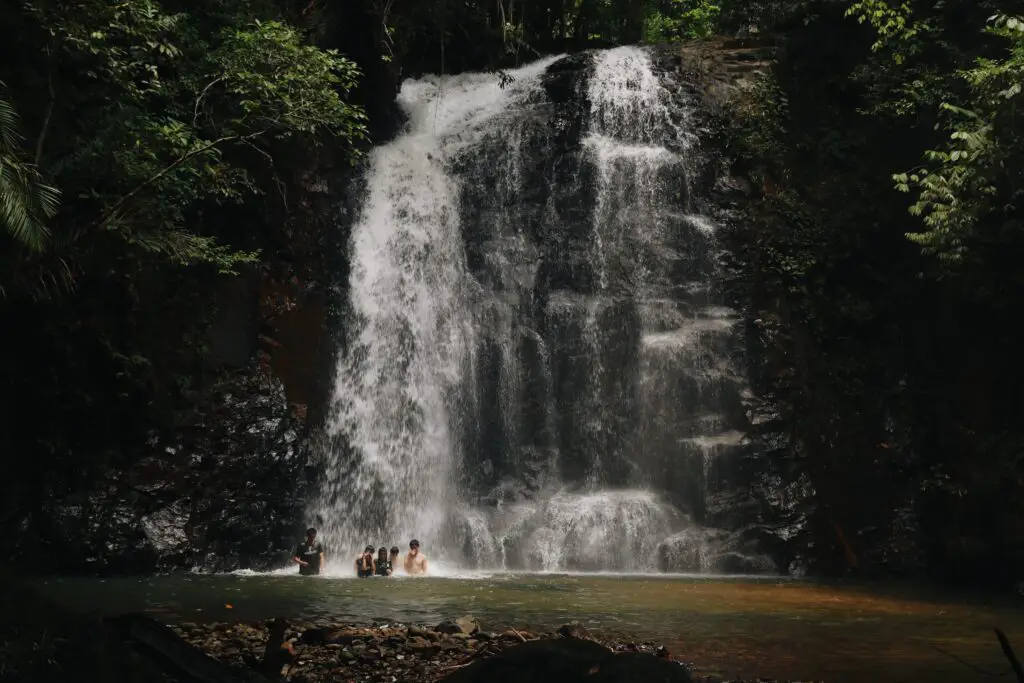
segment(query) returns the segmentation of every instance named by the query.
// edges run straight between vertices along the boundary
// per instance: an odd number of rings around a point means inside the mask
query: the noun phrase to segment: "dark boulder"
[[[628,683],[634,681],[649,683],[693,683],[687,670],[678,664],[649,654],[637,653],[615,654],[596,642],[573,637],[556,639],[531,641],[505,650],[493,657],[475,662],[443,679],[447,683],[533,683],[540,680],[558,681],[562,683]]]
[[[603,661],[599,669],[587,678],[588,683],[630,683],[634,681],[642,681],[646,683],[692,683],[692,677],[683,666],[663,658],[643,653],[622,653]]]
[[[442,679],[448,683],[532,683],[542,680],[558,681],[562,683],[572,683],[587,681],[591,671],[615,655],[609,650],[596,642],[571,638],[531,641],[505,650],[493,657],[479,661]]]

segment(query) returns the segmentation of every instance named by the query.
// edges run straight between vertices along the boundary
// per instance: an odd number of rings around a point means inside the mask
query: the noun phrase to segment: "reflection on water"
[[[269,575],[183,575],[128,579],[65,579],[42,582],[46,593],[71,608],[108,614],[144,610],[166,621],[243,621],[282,616],[311,620],[428,622],[472,612],[489,631],[513,625],[533,630],[550,629],[573,618],[600,634],[658,641],[702,668],[727,675],[826,680],[833,683],[990,680],[939,651],[944,650],[986,671],[1001,672],[1007,669],[991,628],[998,626],[1024,647],[1024,615],[1018,606],[908,593],[778,579],[743,579],[654,576],[499,574],[478,578],[373,579],[309,578],[280,573]]]

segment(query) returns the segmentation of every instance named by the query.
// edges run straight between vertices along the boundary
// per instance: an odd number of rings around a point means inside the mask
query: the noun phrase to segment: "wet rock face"
[[[728,286],[735,269],[726,238],[735,210],[745,199],[743,183],[724,172],[713,115],[704,101],[701,80],[692,77],[677,47],[642,51],[631,48],[575,54],[555,61],[500,113],[460,135],[447,162],[459,185],[459,226],[473,286],[472,305],[475,350],[466,400],[451,409],[459,426],[460,490],[480,506],[453,514],[445,534],[445,549],[460,548],[468,565],[543,568],[772,572],[779,564],[757,549],[763,539],[774,550],[779,520],[759,446],[748,442],[755,418],[746,364],[745,290]],[[573,494],[594,489],[651,491],[669,500],[678,515],[641,528],[633,522],[662,508],[652,501],[617,499],[610,514],[599,497]],[[616,527],[600,553],[588,553],[579,524],[603,533]],[[729,532],[674,536],[676,531],[694,526],[726,528]],[[559,558],[548,551],[555,537],[563,539]]]
[[[307,483],[305,471],[309,447],[302,426],[286,399],[281,382],[256,367],[225,378],[197,401],[198,409],[181,417],[181,428],[171,437],[151,436],[149,450],[128,471],[111,471],[88,492],[54,501],[44,509],[47,518],[37,521],[46,532],[23,540],[18,550],[39,560],[48,559],[43,569],[58,573],[139,573],[196,567],[221,571],[242,568],[265,569],[282,564],[301,535]]]

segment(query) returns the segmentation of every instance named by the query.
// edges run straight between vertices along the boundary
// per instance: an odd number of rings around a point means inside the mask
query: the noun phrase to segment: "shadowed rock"
[[[598,670],[585,679],[589,683],[626,683],[634,681],[642,681],[646,683],[692,683],[692,678],[687,670],[677,663],[644,653],[622,653],[603,661]]]
[[[648,654],[628,653],[617,655],[598,643],[573,637],[557,639],[532,641],[505,650],[491,658],[473,663],[443,679],[447,683],[532,683],[549,680],[565,683],[628,683],[634,681],[649,683],[693,683],[689,674],[682,666]]]

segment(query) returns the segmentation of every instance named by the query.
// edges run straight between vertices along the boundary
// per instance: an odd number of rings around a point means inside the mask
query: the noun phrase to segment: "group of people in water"
[[[397,569],[400,551],[397,546],[391,547],[390,552],[383,546],[376,551],[378,556],[374,557],[374,546],[368,545],[356,560],[355,565],[356,575],[361,578],[376,576],[392,576]],[[414,539],[409,544],[410,549],[405,557],[403,565],[404,572],[409,575],[424,575],[427,571],[427,558],[419,549],[420,545],[418,540]]]
[[[398,546],[391,547],[390,552],[383,546],[378,549],[376,558],[374,554],[374,546],[368,545],[355,561],[356,575],[361,578],[376,576],[392,576],[397,569],[400,552]],[[306,540],[299,544],[292,559],[297,564],[301,575],[317,575],[322,572],[324,564],[324,550],[322,544],[316,541],[317,529],[309,528],[306,533]],[[409,550],[404,559],[402,566],[405,574],[414,576],[426,574],[428,569],[427,557],[420,551],[420,542],[414,538],[409,544]]]

